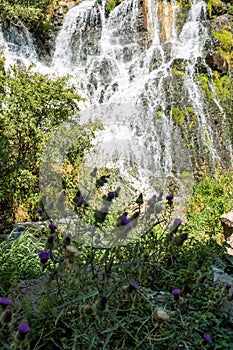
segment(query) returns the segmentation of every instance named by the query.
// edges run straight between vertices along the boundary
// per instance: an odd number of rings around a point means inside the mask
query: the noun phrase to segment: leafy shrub
[[[68,120],[75,115],[77,120],[79,109],[77,103],[80,99],[75,90],[75,86],[69,86],[68,77],[56,78],[52,79],[48,76],[33,72],[31,67],[30,69],[12,67],[6,72],[0,72],[0,97],[3,102],[0,109],[0,219],[5,222],[12,220],[17,216],[17,220],[23,220],[31,218],[39,201],[38,175],[41,156],[48,138],[55,127]],[[77,165],[83,155],[85,149],[90,146],[90,141],[93,136],[93,132],[90,127],[88,130],[80,129],[80,136],[75,145],[76,148],[70,153],[70,157],[75,157],[76,163],[73,167]]]
[[[38,22],[45,20],[46,16],[47,9],[55,2],[52,0],[39,0],[41,1],[32,0],[26,1],[28,0],[1,0],[0,7],[0,15],[3,20],[7,19],[15,23],[16,19],[19,18],[21,19],[30,26],[30,25],[41,24]]]

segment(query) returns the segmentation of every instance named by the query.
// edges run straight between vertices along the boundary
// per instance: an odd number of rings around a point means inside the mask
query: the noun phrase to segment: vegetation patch
[[[175,124],[179,126],[179,125],[183,125],[185,117],[186,117],[186,113],[185,110],[182,110],[175,106],[173,107],[172,108],[172,117]]]
[[[203,92],[206,97],[210,100],[212,100],[213,96],[212,92],[209,86],[209,81],[208,76],[204,73],[200,73],[199,75],[199,79],[202,89]]]
[[[113,246],[108,248],[88,247],[79,244],[76,236],[52,223],[45,223],[44,229],[27,230],[15,241],[7,240],[0,244],[1,255],[0,276],[9,278],[2,278],[0,304],[1,322],[1,331],[0,344],[3,349],[100,349],[145,349],[149,350],[206,349],[232,349],[232,331],[229,325],[229,312],[223,306],[224,302],[233,300],[233,290],[231,285],[215,283],[211,265],[221,263],[230,279],[233,272],[233,261],[225,252],[225,245],[219,240],[222,230],[219,220],[220,215],[232,207],[232,173],[225,173],[219,170],[194,187],[190,204],[187,209],[187,222],[183,223],[179,218],[171,218],[178,199],[170,193],[160,199],[164,207],[149,230],[140,238],[125,246]],[[25,284],[32,294],[26,300],[17,283],[23,272],[27,272]],[[35,276],[38,277],[38,290],[34,290]],[[40,276],[48,276],[39,287]],[[79,206],[80,215],[89,215]],[[98,222],[104,231],[104,223]],[[21,299],[21,308],[17,306]],[[125,226],[130,223],[125,221]]]
[[[229,31],[225,29],[224,29],[220,32],[213,31],[212,33],[215,38],[219,41],[219,48],[216,50],[224,57],[225,57],[229,64],[232,66],[233,62],[232,63],[233,57],[233,53],[232,55],[233,49],[233,34]]]
[[[207,11],[209,15],[210,18],[215,18],[219,12],[223,9],[224,3],[220,0],[206,0],[207,4]]]

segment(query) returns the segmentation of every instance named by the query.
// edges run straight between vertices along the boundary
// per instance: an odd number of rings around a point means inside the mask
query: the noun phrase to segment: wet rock
[[[221,223],[223,227],[224,233],[224,237],[226,240],[226,241],[230,246],[228,249],[228,254],[229,254],[233,255],[233,211],[230,212],[226,213],[225,213],[220,217]]]
[[[218,52],[213,52],[215,53],[209,54],[206,58],[206,63],[210,66],[212,70],[216,70],[217,71],[222,75],[227,74],[229,69],[229,67],[228,63],[225,58],[226,57],[221,56]]]
[[[220,32],[223,28],[228,30],[232,32],[233,33],[232,19],[232,15],[226,14],[222,15],[217,17],[218,18],[213,19],[210,21],[209,22],[212,30]]]
[[[231,327],[232,329],[233,325],[233,301],[225,300],[224,300],[222,305],[221,308],[222,311],[226,311],[228,312],[228,316],[227,325]]]

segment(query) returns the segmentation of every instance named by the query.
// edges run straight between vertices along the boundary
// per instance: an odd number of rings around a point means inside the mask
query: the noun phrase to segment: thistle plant
[[[214,283],[210,267],[216,257],[226,259],[225,248],[211,238],[202,236],[201,240],[189,230],[189,226],[173,216],[173,210],[176,204],[175,194],[160,195],[160,202],[164,207],[151,226],[143,234],[124,245],[103,245],[102,238],[114,229],[125,228],[130,232],[138,226],[141,230],[140,221],[134,226],[133,214],[140,211],[139,216],[149,217],[148,212],[144,211],[142,200],[143,196],[137,193],[130,208],[123,207],[113,218],[111,225],[107,222],[110,211],[121,197],[118,186],[108,187],[111,177],[101,187],[97,180],[102,176],[96,168],[92,175],[94,186],[98,183],[95,193],[102,199],[100,209],[107,205],[109,210],[95,211],[91,203],[92,191],[86,196],[83,189],[76,189],[75,195],[77,200],[71,202],[76,208],[77,214],[84,224],[95,222],[96,233],[100,234],[99,243],[88,246],[80,243],[79,236],[83,229],[81,225],[79,235],[76,230],[63,229],[62,225],[57,222],[45,222],[46,226],[29,238],[39,243],[34,256],[38,263],[41,275],[45,275],[47,279],[36,296],[36,307],[29,306],[21,311],[21,321],[17,324],[15,316],[14,301],[10,294],[5,297],[13,302],[2,308],[2,321],[6,322],[6,329],[11,330],[11,343],[3,332],[0,342],[6,347],[17,341],[18,347],[25,343],[25,348],[29,343],[31,349],[145,349],[150,350],[203,349],[231,349],[232,343],[228,312],[222,309],[223,300],[232,301],[232,284],[222,286]],[[19,326],[20,323],[26,323],[31,329],[20,344]],[[5,293],[0,300],[4,303]]]

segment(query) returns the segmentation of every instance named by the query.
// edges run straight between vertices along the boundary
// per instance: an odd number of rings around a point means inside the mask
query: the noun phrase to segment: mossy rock
[[[173,107],[172,108],[172,116],[173,120],[176,125],[183,125],[184,123],[184,122],[186,115],[186,111],[182,110],[175,106]]]
[[[216,17],[228,12],[227,11],[228,7],[227,6],[224,2],[225,1],[217,0],[207,0],[207,11],[210,18],[216,18]]]

